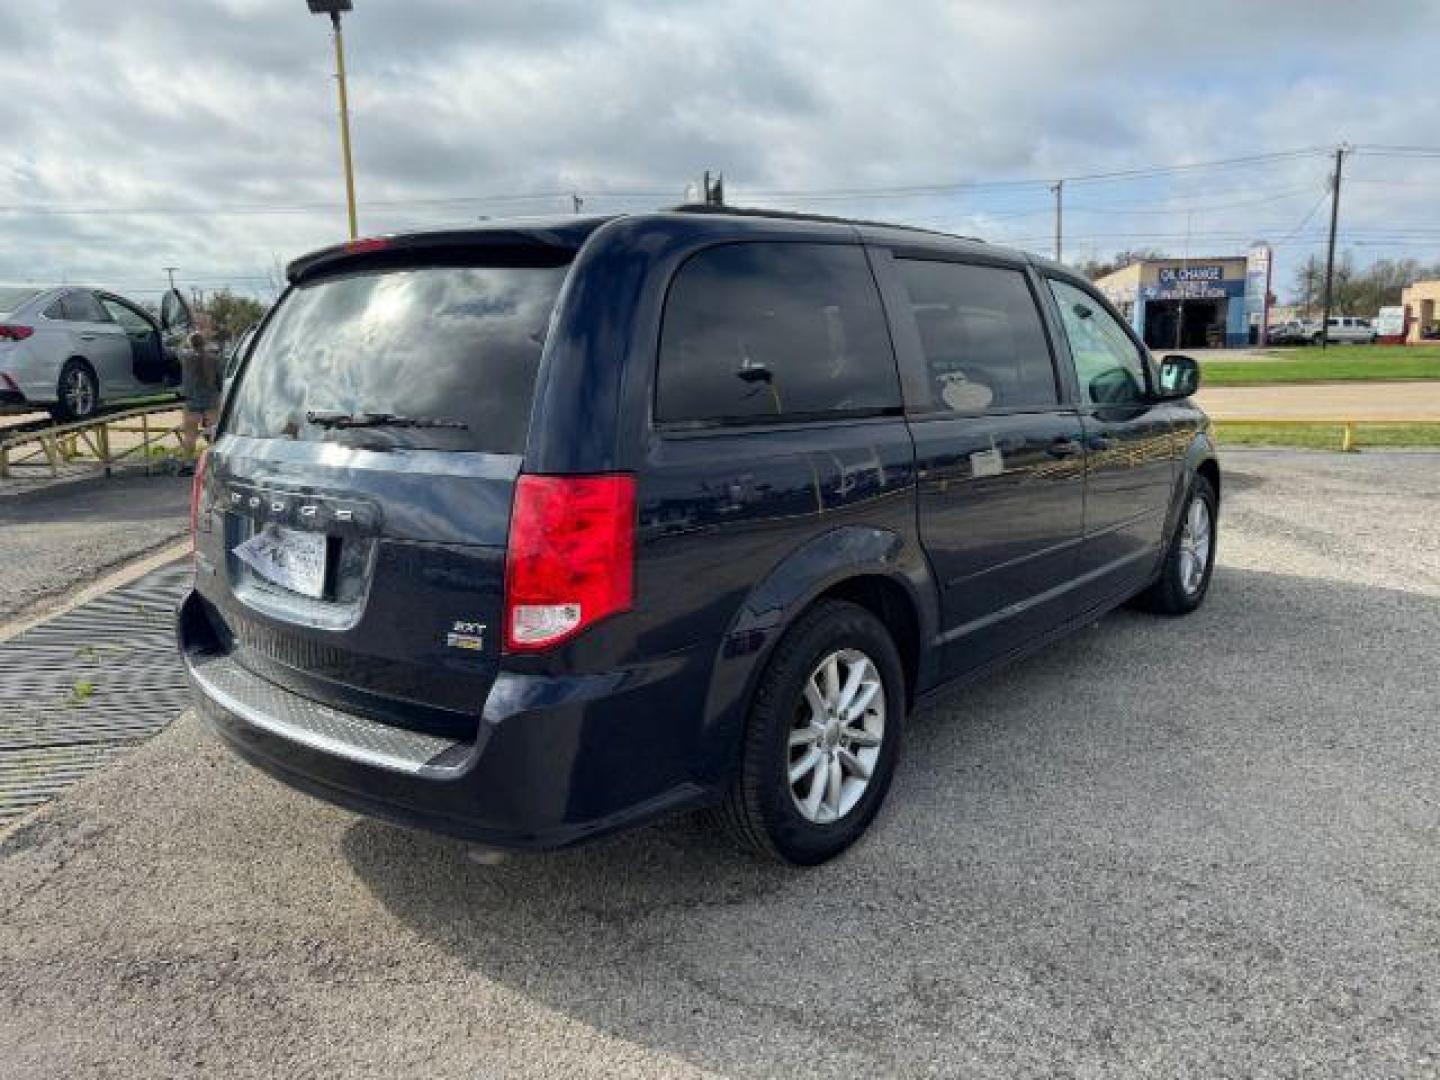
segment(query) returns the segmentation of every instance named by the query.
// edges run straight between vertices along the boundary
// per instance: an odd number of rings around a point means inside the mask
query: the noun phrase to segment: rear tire
[[[98,414],[100,402],[99,385],[94,370],[86,360],[72,357],[63,365],[57,384],[57,403],[49,409],[53,418],[62,423],[89,419]]]
[[[804,614],[778,644],[757,685],[747,721],[739,769],[714,817],[739,844],[773,859],[804,866],[819,864],[841,853],[864,833],[886,797],[898,759],[906,698],[899,652],[885,626],[869,611],[852,603],[826,600]]]
[[[1213,570],[1217,539],[1217,499],[1212,485],[1206,477],[1197,473],[1194,477],[1157,581],[1137,598],[1137,605],[1152,612],[1170,615],[1184,615],[1196,610],[1206,598]]]

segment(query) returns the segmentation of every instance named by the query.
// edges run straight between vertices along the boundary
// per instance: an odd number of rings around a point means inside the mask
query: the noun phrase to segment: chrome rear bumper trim
[[[439,774],[455,770],[454,763],[463,755],[455,753],[469,744],[420,732],[410,731],[362,718],[296,695],[246,670],[230,657],[186,656],[188,671],[198,690],[217,706],[257,728],[315,750],[368,765],[410,775]]]

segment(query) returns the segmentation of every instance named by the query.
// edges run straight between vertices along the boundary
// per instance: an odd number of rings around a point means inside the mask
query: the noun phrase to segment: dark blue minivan
[[[1186,356],[1155,363],[1129,326],[1085,280],[1059,264],[957,237],[913,229],[769,212],[686,206],[672,212],[512,223],[350,242],[300,259],[243,359],[194,495],[196,585],[179,612],[179,642],[203,713],[237,753],[290,785],[362,812],[504,848],[555,848],[685,808],[704,808],[749,847],[798,865],[822,862],[853,842],[876,815],[896,768],[906,714],[925,693],[1019,656],[1129,600],[1165,614],[1193,611],[1205,596],[1214,559],[1220,478],[1208,420],[1191,401],[1199,370]]]

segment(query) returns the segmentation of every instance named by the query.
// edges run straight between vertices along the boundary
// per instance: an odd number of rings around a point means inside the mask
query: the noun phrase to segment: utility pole
[[[582,210],[584,202],[584,198],[577,193],[572,193],[571,197],[574,214],[579,215]]]
[[[1063,188],[1064,180],[1060,178],[1050,189],[1055,195],[1055,259],[1058,263],[1062,258],[1063,210]]]
[[[1343,163],[1346,146],[1342,144],[1336,148],[1335,169],[1332,179],[1332,200],[1323,301],[1323,311],[1321,327],[1321,344],[1322,352],[1328,345],[1329,320],[1332,312],[1334,263]]]
[[[175,287],[174,280],[174,274],[178,267],[168,266],[161,268],[167,273],[169,281],[169,288],[173,291]]]
[[[1174,340],[1174,347],[1178,352],[1183,346],[1183,331],[1186,293],[1190,286],[1188,274],[1189,264],[1190,237],[1192,213],[1187,210],[1186,221],[1185,243],[1183,251],[1181,280],[1179,284],[1179,290],[1180,294],[1178,302]]]

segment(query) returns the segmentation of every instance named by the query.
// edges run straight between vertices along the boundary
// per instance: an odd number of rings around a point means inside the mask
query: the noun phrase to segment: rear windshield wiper
[[[348,429],[381,427],[468,429],[468,424],[459,420],[434,417],[419,417],[381,412],[370,412],[348,413],[336,411],[307,411],[306,416],[307,423],[326,428]]]

